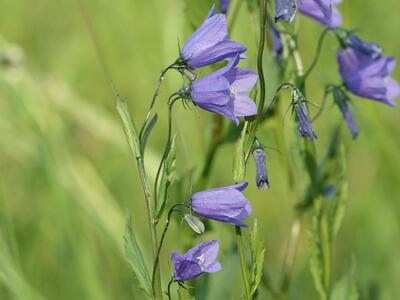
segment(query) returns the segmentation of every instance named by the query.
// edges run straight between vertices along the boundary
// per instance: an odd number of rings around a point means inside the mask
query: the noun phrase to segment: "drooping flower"
[[[301,13],[314,19],[321,23],[325,26],[331,28],[341,26],[343,19],[339,11],[335,6],[343,0],[296,0],[298,8]]]
[[[279,58],[280,57],[282,56],[284,48],[283,49],[283,44],[281,39],[281,35],[280,33],[275,26],[271,26],[272,38],[272,52],[274,56]]]
[[[254,150],[253,151],[253,156],[255,161],[256,167],[256,184],[259,189],[263,187],[267,189],[270,187],[267,168],[266,167],[266,156],[264,150],[260,147],[259,147]]]
[[[346,42],[346,46],[350,47],[363,53],[369,56],[373,59],[377,59],[381,57],[383,53],[382,49],[378,44],[374,43],[367,42],[363,40],[354,34],[350,33]]]
[[[219,3],[220,8],[222,13],[225,14],[227,13],[229,8],[230,0],[220,0]]]
[[[339,108],[342,114],[348,128],[354,140],[355,139],[356,139],[359,134],[359,129],[357,125],[356,121],[353,115],[352,110],[349,104],[350,99],[342,89],[337,87],[333,90],[333,94],[334,100],[336,104]]]
[[[282,20],[290,23],[294,20],[296,13],[296,5],[295,0],[276,0],[275,13],[275,22],[280,21]]]
[[[199,192],[192,195],[192,210],[198,215],[206,218],[244,227],[248,226],[242,221],[252,213],[252,208],[248,200],[241,192],[247,187],[248,183],[243,181],[242,183],[231,186],[217,188]]]
[[[307,136],[312,140],[316,139],[317,137],[311,125],[311,123],[308,117],[307,109],[306,106],[300,103],[295,103],[294,105],[294,109],[296,113],[297,117],[298,126],[298,130],[301,136],[304,138]]]
[[[238,117],[255,115],[257,111],[254,101],[245,94],[251,90],[257,81],[258,77],[254,71],[235,68],[239,60],[239,56],[237,56],[224,67],[212,73],[192,82],[189,92],[194,103],[205,110],[217,113],[230,119],[237,124],[239,123]]]
[[[180,53],[181,57],[188,67],[193,68],[199,68],[216,62],[235,57],[237,54],[241,54],[247,50],[246,47],[237,42],[228,39],[226,18],[224,14],[213,14],[214,6],[211,12],[207,18],[203,23],[190,37],[182,48]]]
[[[339,64],[339,70],[342,78],[348,90],[359,96],[372,99],[393,106],[397,106],[392,100],[400,95],[400,87],[397,81],[390,76],[390,73],[394,70],[396,63],[395,57],[383,57],[374,60],[369,56],[357,50],[348,47],[347,49],[339,50],[337,56]]]
[[[173,274],[174,281],[181,282],[194,279],[204,273],[213,273],[218,272],[221,268],[221,264],[216,260],[217,254],[218,256],[219,245],[217,240],[210,240],[199,244],[192,248],[182,255],[176,252],[172,252],[171,260],[174,265],[174,269]]]

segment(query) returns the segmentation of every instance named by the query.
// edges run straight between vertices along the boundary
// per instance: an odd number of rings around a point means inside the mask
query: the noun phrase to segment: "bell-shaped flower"
[[[253,152],[253,157],[255,161],[256,169],[256,184],[259,189],[263,187],[267,189],[270,187],[267,168],[266,167],[266,156],[264,150],[261,148],[256,148]]]
[[[342,23],[343,19],[339,11],[335,6],[343,0],[296,0],[298,8],[301,13],[314,19],[321,23],[325,26],[330,28],[339,27]]]
[[[189,92],[192,100],[196,105],[208,111],[217,113],[230,119],[235,123],[239,124],[238,117],[255,115],[258,112],[254,101],[246,95],[253,87],[256,84],[258,77],[254,71],[235,68],[239,60],[239,56],[237,56],[224,67],[210,74],[196,80],[192,82]]]
[[[359,134],[359,129],[357,125],[356,121],[353,115],[351,107],[349,103],[350,99],[342,89],[338,87],[334,87],[333,94],[334,100],[336,104],[340,110],[343,116],[345,122],[354,140],[355,139],[356,139]]]
[[[397,81],[390,76],[390,73],[394,71],[396,63],[395,57],[382,57],[378,59],[374,59],[360,51],[348,47],[347,49],[339,50],[337,56],[339,64],[339,70],[343,81],[349,91],[359,96],[379,101],[387,104],[391,106],[397,106],[392,100],[400,95],[400,87]]]
[[[174,281],[181,282],[194,279],[204,273],[213,273],[218,272],[221,268],[220,263],[216,260],[218,253],[219,248],[219,244],[217,240],[210,240],[199,244],[192,248],[182,255],[177,252],[172,252],[171,260],[174,265],[173,277]]]
[[[181,57],[187,66],[191,68],[197,68],[212,64],[219,61],[234,57],[238,54],[241,54],[247,50],[246,47],[239,43],[228,39],[227,24],[225,14],[213,14],[214,6],[206,19],[202,24],[191,36],[186,42],[182,48],[180,53]]]
[[[293,21],[296,14],[296,5],[295,0],[276,0],[275,11],[275,22],[280,21],[282,20],[287,22],[290,23]]]
[[[281,34],[276,27],[272,25],[271,27],[272,43],[272,52],[275,57],[280,58],[281,58],[283,53],[284,49],[281,37]]]
[[[305,138],[307,135],[312,140],[316,139],[317,137],[311,125],[311,123],[308,117],[307,109],[305,105],[297,103],[294,104],[294,109],[296,113],[297,117],[298,126],[298,130],[301,136],[301,137]]]
[[[346,46],[350,47],[363,53],[369,56],[373,59],[377,59],[381,57],[383,53],[382,49],[379,45],[375,43],[367,42],[363,40],[354,34],[350,33],[346,42]]]
[[[249,202],[242,192],[247,186],[248,182],[244,182],[231,186],[217,188],[199,192],[192,195],[191,203],[192,210],[199,216],[243,227],[247,227],[247,225],[242,221],[252,213],[252,208]]]

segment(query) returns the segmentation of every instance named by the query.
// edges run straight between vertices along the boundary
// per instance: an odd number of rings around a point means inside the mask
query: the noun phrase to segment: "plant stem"
[[[235,226],[236,244],[237,242],[238,251],[240,260],[242,276],[245,289],[245,299],[247,300],[251,300],[251,293],[250,288],[249,277],[247,269],[247,265],[245,256],[245,252],[242,233],[241,228],[240,226]]]
[[[173,279],[172,277],[168,284],[167,293],[168,298],[169,300],[173,299],[171,297],[171,288],[173,281],[174,283]]]

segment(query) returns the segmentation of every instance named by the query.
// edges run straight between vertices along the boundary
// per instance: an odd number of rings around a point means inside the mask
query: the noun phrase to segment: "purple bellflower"
[[[224,67],[212,73],[194,81],[193,81],[189,90],[191,98],[196,105],[208,111],[214,112],[231,119],[234,123],[239,124],[238,117],[255,115],[258,112],[254,101],[245,94],[251,90],[257,81],[258,77],[254,71],[235,68],[239,60],[239,56],[237,56]]]
[[[367,42],[363,40],[354,34],[350,33],[346,42],[346,46],[350,47],[363,53],[367,55],[373,59],[377,59],[381,57],[383,53],[382,49],[378,44],[374,43]]]
[[[331,28],[337,27],[341,25],[343,20],[341,15],[339,11],[335,5],[339,4],[342,0],[296,0],[298,8],[301,13],[314,19],[321,23],[325,26]]]
[[[359,129],[357,125],[356,121],[353,115],[351,107],[349,103],[350,99],[349,98],[343,90],[339,88],[335,88],[333,92],[334,100],[336,104],[339,108],[342,114],[348,128],[354,140],[355,139],[356,139],[359,134]]]
[[[270,186],[267,169],[266,166],[266,156],[264,150],[261,148],[256,148],[253,152],[253,156],[255,161],[256,167],[256,184],[259,189],[263,188],[264,186],[267,190]]]
[[[237,54],[241,54],[247,50],[246,47],[234,41],[228,39],[226,18],[224,14],[214,14],[214,5],[209,14],[203,23],[190,37],[182,48],[180,53],[181,57],[188,67],[193,69],[209,65],[213,63],[235,57]]]
[[[298,126],[298,130],[301,136],[301,137],[305,138],[307,135],[312,140],[316,139],[317,137],[311,125],[311,123],[308,117],[307,109],[304,104],[299,103],[295,103],[294,105],[294,109],[296,113],[297,117]]]
[[[229,8],[230,0],[220,0],[219,3],[220,8],[222,13],[225,14],[227,13]]]
[[[199,192],[192,195],[192,210],[198,215],[207,218],[243,227],[249,227],[242,221],[252,213],[252,208],[248,200],[241,192],[247,187],[248,183],[243,181],[242,183],[231,186],[217,188]]]
[[[173,274],[174,281],[181,282],[194,279],[204,273],[213,273],[217,272],[221,269],[221,265],[216,259],[218,252],[219,248],[219,244],[217,240],[210,240],[199,244],[192,248],[182,255],[176,252],[172,252],[171,260],[174,265],[174,269]]]
[[[339,50],[337,56],[339,64],[339,70],[342,78],[348,90],[359,96],[372,99],[392,106],[397,106],[392,100],[400,95],[400,87],[397,81],[388,75],[394,70],[396,63],[395,57],[384,57],[374,60],[369,56],[357,50],[350,48],[342,50]]]
[[[276,0],[275,18],[275,22],[280,21],[282,20],[287,22],[290,23],[294,20],[296,13],[296,5],[295,0]]]

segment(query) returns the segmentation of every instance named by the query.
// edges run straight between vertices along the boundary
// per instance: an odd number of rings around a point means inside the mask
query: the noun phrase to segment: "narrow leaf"
[[[147,297],[152,298],[152,289],[150,276],[147,267],[146,267],[143,255],[134,233],[131,222],[131,216],[127,216],[126,231],[124,237],[125,243],[124,245],[127,258],[137,279],[139,286]]]
[[[237,182],[242,182],[245,176],[245,163],[244,146],[245,136],[248,122],[245,122],[245,125],[242,130],[240,137],[237,141],[235,147],[234,165],[233,169],[234,177],[234,181]]]
[[[143,132],[143,134],[141,137],[141,150],[142,156],[144,153],[148,138],[152,130],[156,124],[158,120],[158,116],[159,115],[155,114],[146,127]]]
[[[254,221],[253,228],[251,234],[251,256],[252,260],[251,279],[251,295],[255,294],[259,285],[261,281],[263,270],[264,258],[265,250],[264,243],[260,236],[258,229],[258,222],[256,218]]]

